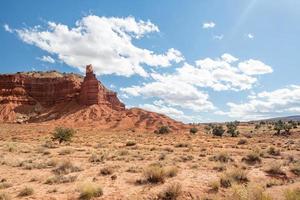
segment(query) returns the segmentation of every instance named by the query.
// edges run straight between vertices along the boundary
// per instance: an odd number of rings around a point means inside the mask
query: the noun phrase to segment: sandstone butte
[[[71,73],[60,73],[55,71],[41,72],[28,72],[12,74],[4,74],[0,75],[0,122],[19,123],[42,123],[65,124],[80,126],[88,125],[95,126],[105,129],[132,130],[137,129],[154,130],[163,125],[168,126],[174,130],[179,130],[187,127],[182,123],[174,120],[164,115],[147,111],[137,108],[126,109],[124,104],[118,98],[116,93],[107,89],[95,76],[92,65],[86,66],[86,77]]]

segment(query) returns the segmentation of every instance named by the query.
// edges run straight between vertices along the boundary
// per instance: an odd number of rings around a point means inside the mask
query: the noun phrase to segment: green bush
[[[231,135],[233,137],[235,137],[239,135],[239,131],[237,131],[237,129],[238,123],[236,122],[228,122],[227,124],[226,122],[227,132],[227,133]]]
[[[60,142],[58,143],[67,142],[71,141],[71,140],[75,133],[75,130],[71,128],[57,127],[56,129],[55,127],[54,133],[52,135],[52,140],[57,140]]]
[[[195,127],[194,127],[190,129],[190,133],[192,134],[196,134],[198,131],[199,130]]]
[[[214,126],[212,130],[212,134],[216,136],[222,137],[223,133],[224,135],[225,130],[224,130],[222,125],[217,125],[215,126]]]
[[[156,133],[161,134],[166,134],[170,132],[170,130],[168,126],[162,126],[158,128],[159,129],[155,131]]]

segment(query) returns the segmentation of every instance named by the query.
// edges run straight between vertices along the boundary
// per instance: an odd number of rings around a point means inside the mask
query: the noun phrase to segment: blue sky
[[[29,0],[25,1],[3,0],[0,4],[0,73],[13,73],[18,71],[45,70],[55,70],[82,73],[86,64],[93,64],[99,79],[109,88],[118,92],[118,95],[128,107],[136,106],[162,113],[186,122],[245,120],[300,114],[300,82],[298,77],[300,72],[299,63],[300,41],[300,1],[294,0],[235,0],[189,0],[185,1],[177,0],[152,1],[148,0],[114,1],[93,1],[59,0],[39,1]]]

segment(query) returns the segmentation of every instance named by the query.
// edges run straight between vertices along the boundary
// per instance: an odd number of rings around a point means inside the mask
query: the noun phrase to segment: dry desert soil
[[[257,130],[253,124],[242,124],[238,127],[241,133],[237,138],[226,135],[222,137],[215,137],[204,132],[204,126],[198,126],[199,131],[195,134],[191,134],[188,129],[161,135],[151,132],[129,131],[106,131],[92,127],[73,127],[76,132],[71,142],[60,144],[51,140],[51,134],[55,127],[52,123],[29,124],[11,124],[1,123],[0,128],[0,199],[35,199],[39,200],[82,199],[126,199],[131,200],[142,199],[258,199],[290,200],[299,199],[300,176],[300,138],[298,129],[293,129],[291,136],[275,136],[274,131],[265,126]]]

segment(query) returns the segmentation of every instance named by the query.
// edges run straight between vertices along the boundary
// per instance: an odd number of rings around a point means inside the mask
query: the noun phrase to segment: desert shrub
[[[132,146],[136,145],[136,142],[134,141],[127,141],[126,144],[126,146]]]
[[[295,164],[290,167],[290,171],[295,174],[295,175],[300,176],[300,164],[298,163],[296,164]]]
[[[176,176],[178,172],[178,168],[174,166],[169,166],[171,167],[165,167],[164,171],[165,169],[165,175],[168,177],[175,177]]]
[[[155,131],[156,133],[161,134],[166,134],[170,132],[170,130],[168,126],[162,126],[158,128],[159,129]]]
[[[242,145],[247,144],[248,140],[247,142],[247,139],[243,138],[238,141],[238,145]]]
[[[246,162],[248,164],[253,165],[251,164],[261,163],[261,159],[259,153],[255,151],[248,153],[246,156],[242,158],[242,161]]]
[[[161,166],[157,165],[150,165],[144,170],[143,174],[147,182],[155,184],[160,183],[164,183],[165,179],[166,176],[165,171]]]
[[[209,187],[212,188],[210,190],[214,192],[218,192],[220,187],[220,182],[216,181],[213,181],[209,183]]]
[[[213,170],[219,171],[220,172],[226,170],[226,165],[223,164],[223,163],[219,163],[213,167]]]
[[[236,122],[228,122],[227,124],[226,122],[227,132],[227,133],[231,135],[233,137],[235,137],[239,135],[239,131],[237,131],[237,129],[238,123]]]
[[[89,161],[93,163],[103,162],[105,160],[106,156],[107,155],[103,153],[99,154],[98,154],[94,152],[94,154],[93,152],[89,158]]]
[[[64,160],[58,164],[57,168],[54,169],[53,172],[58,175],[67,174],[74,172],[77,172],[82,170],[81,168],[75,165],[69,160]]]
[[[219,152],[218,154],[213,156],[208,159],[211,161],[218,161],[224,163],[226,163],[230,161],[234,161],[233,160],[229,155],[227,152]]]
[[[100,169],[100,174],[104,176],[111,175],[112,174],[114,170],[113,171],[113,167],[109,166],[105,166],[107,167],[102,167],[104,168]]]
[[[178,143],[174,146],[177,148],[189,147],[189,144],[188,143],[184,143],[180,142],[182,143]]]
[[[272,146],[267,149],[267,153],[274,156],[279,156],[280,154],[280,150],[275,148],[275,147]]]
[[[29,187],[27,187],[23,188],[19,193],[18,196],[20,197],[29,196],[33,194],[34,192],[33,188]]]
[[[87,183],[82,184],[79,189],[80,193],[79,199],[83,200],[87,200],[91,199],[95,197],[99,197],[103,195],[103,191],[101,187],[95,184],[90,182],[85,182]]]
[[[158,198],[156,199],[161,200],[174,200],[178,199],[178,198],[182,193],[182,188],[181,184],[177,183],[173,183],[173,184],[168,185],[163,191],[158,194]]]
[[[68,176],[58,175],[54,175],[56,176],[49,177],[45,182],[45,184],[54,185],[52,184],[57,184],[68,183],[76,181],[77,177],[78,176]]]
[[[282,169],[282,167],[281,163],[274,163],[270,164],[270,165],[266,167],[265,172],[266,172],[271,175],[285,175],[285,173]]]
[[[242,185],[235,185],[233,188],[233,190],[232,195],[227,199],[236,200],[272,200],[272,198],[268,195],[265,192],[264,188],[260,186],[254,185],[250,185],[246,186]]]
[[[6,182],[1,182],[0,185],[0,191],[1,189],[5,189],[13,186],[12,185],[12,184],[5,181]]]
[[[247,183],[249,181],[247,175],[246,171],[241,169],[235,168],[226,172],[221,176],[220,181],[220,185],[225,188],[231,187],[233,183],[239,183],[237,184]]]
[[[71,128],[57,127],[54,131],[52,135],[52,140],[56,140],[60,142],[58,143],[67,142],[71,141],[71,140],[75,133],[75,130]]]
[[[7,193],[3,191],[0,191],[0,200],[11,200],[12,199],[10,195]]]
[[[300,189],[298,188],[292,190],[290,189],[289,189],[284,192],[285,200],[299,200],[300,198]]]
[[[224,130],[222,125],[215,125],[217,126],[213,126],[212,130],[212,134],[216,136],[222,137],[223,133],[224,135],[225,130]]]
[[[196,134],[198,131],[199,130],[195,127],[194,127],[190,129],[190,133],[192,134]]]

